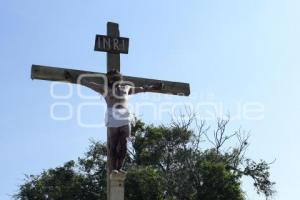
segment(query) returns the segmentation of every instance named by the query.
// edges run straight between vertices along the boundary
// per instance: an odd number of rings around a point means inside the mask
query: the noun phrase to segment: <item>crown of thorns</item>
[[[122,76],[120,72],[118,70],[114,69],[112,70],[111,70],[105,74],[108,76],[120,76],[121,77]]]

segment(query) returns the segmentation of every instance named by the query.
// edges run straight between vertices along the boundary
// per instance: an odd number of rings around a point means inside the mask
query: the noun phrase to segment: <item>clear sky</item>
[[[94,38],[96,34],[106,34],[106,21],[114,21],[120,24],[121,36],[130,38],[129,54],[121,56],[122,70],[124,74],[144,77],[189,82],[191,86],[192,97],[157,98],[153,95],[140,95],[131,98],[131,103],[153,102],[159,106],[161,102],[176,103],[187,102],[193,105],[202,105],[199,111],[203,118],[207,118],[209,123],[214,124],[210,117],[215,104],[219,111],[230,112],[232,117],[231,128],[241,127],[251,131],[250,146],[248,155],[255,159],[276,160],[271,169],[272,180],[276,181],[277,194],[274,199],[289,200],[297,199],[300,179],[299,168],[300,139],[299,132],[300,98],[299,87],[300,83],[299,56],[300,41],[299,36],[300,0],[196,0],[192,1],[156,0],[144,2],[137,0],[124,1],[76,0],[69,1],[57,0],[46,1],[34,0],[2,0],[0,16],[0,52],[1,80],[0,117],[1,121],[0,144],[1,165],[0,170],[0,200],[10,199],[9,195],[14,193],[26,174],[38,174],[41,170],[60,165],[68,160],[75,159],[86,151],[91,138],[105,140],[105,129],[101,127],[83,127],[82,124],[90,125],[102,122],[104,114],[103,101],[98,97],[91,99],[78,97],[77,88],[64,84],[54,85],[49,82],[29,79],[31,64],[39,64],[104,72],[106,68],[105,53],[93,52]],[[148,123],[168,123],[171,117],[165,113],[161,118],[153,117],[150,108],[141,108],[139,116]],[[260,199],[253,190],[248,180],[243,185],[249,199]],[[255,120],[246,113],[249,105],[260,109]],[[70,118],[65,120],[54,120],[53,117]],[[83,88],[84,95],[94,94]]]

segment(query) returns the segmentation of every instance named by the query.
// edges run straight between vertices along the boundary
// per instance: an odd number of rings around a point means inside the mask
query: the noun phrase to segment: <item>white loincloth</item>
[[[105,123],[107,127],[119,127],[130,124],[130,113],[128,109],[124,108],[107,108],[105,118]]]

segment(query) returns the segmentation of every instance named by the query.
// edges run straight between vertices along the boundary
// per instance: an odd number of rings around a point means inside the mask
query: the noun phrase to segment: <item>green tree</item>
[[[132,167],[129,169],[125,183],[126,186],[125,191],[125,199],[131,200],[132,199],[140,199],[149,200],[158,199],[156,200],[162,199],[163,195],[163,191],[162,189],[160,173],[155,169],[151,167],[147,167],[137,166],[136,167]]]
[[[230,120],[219,120],[214,131],[209,131],[204,122],[198,123],[192,116],[188,120],[180,120],[172,123],[168,126],[160,126],[146,125],[138,119],[133,125],[132,131],[135,136],[128,150],[125,166],[128,172],[125,184],[125,199],[132,200],[165,199],[169,200],[178,199],[194,200],[198,199],[213,200],[244,200],[244,193],[241,188],[241,177],[246,176],[251,177],[254,182],[253,186],[259,194],[263,194],[267,198],[271,197],[274,192],[273,187],[274,183],[270,181],[269,168],[271,164],[262,160],[257,162],[245,156],[248,145],[248,135],[239,130],[231,134],[226,134],[226,126]],[[61,167],[46,170],[39,175],[26,176],[25,183],[20,186],[19,191],[14,197],[21,200],[44,199],[64,200],[85,199],[93,200],[106,199],[106,157],[107,153],[105,143],[97,142],[92,142],[88,152],[76,162],[71,160]],[[236,140],[237,146],[231,144]],[[204,146],[209,146],[205,149],[201,147]]]

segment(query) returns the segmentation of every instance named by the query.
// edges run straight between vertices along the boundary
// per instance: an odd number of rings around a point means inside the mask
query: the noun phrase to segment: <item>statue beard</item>
[[[117,85],[123,80],[121,79],[111,79],[113,80],[108,80],[108,87],[112,88],[114,84],[116,85]],[[117,83],[118,84],[116,84],[116,83]]]
[[[110,82],[109,80],[108,85],[108,87],[111,88],[113,87],[114,82]]]
[[[115,86],[119,85],[115,83],[120,81],[108,81],[108,87],[111,88],[114,86]]]

